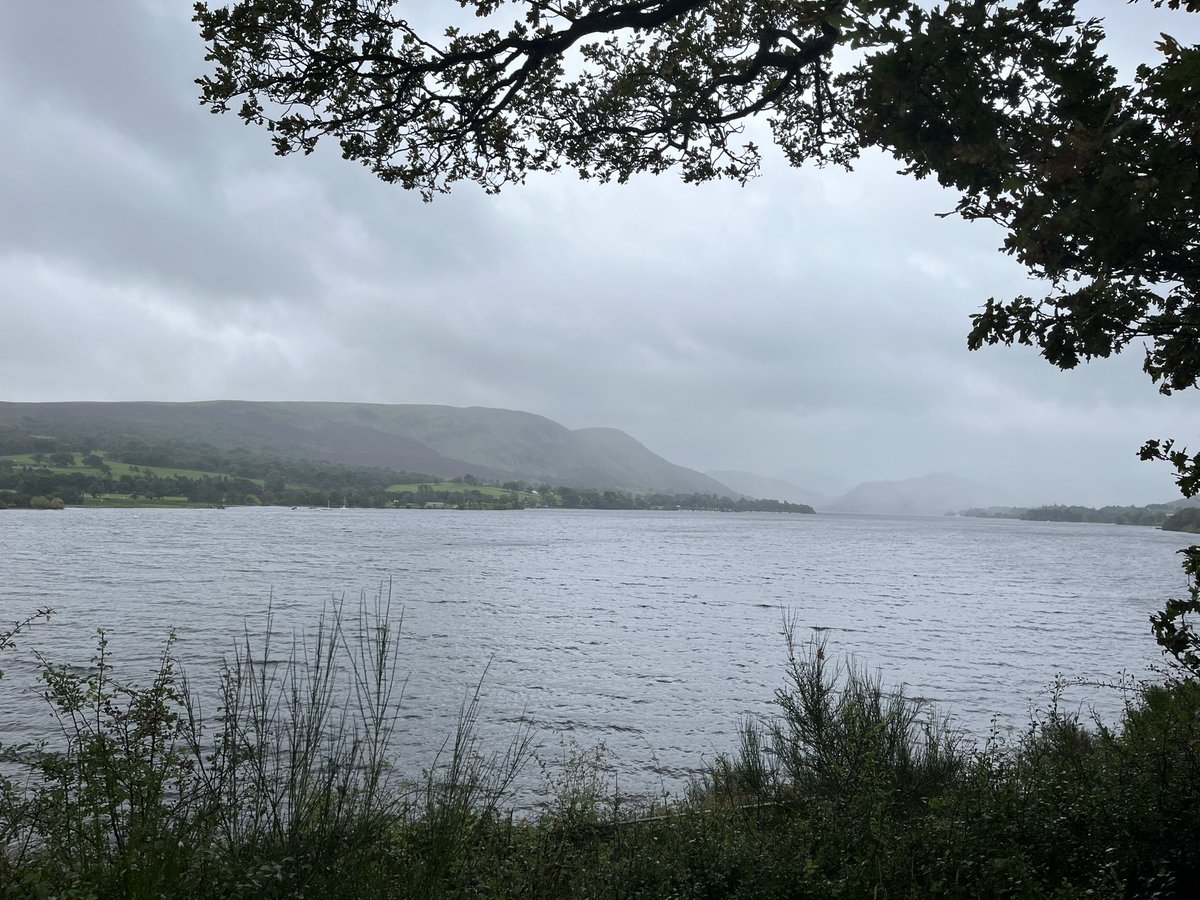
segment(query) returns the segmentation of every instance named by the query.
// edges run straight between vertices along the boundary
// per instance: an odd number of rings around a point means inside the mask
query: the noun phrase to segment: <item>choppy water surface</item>
[[[451,732],[461,703],[491,660],[482,691],[485,735],[509,735],[522,714],[534,723],[551,756],[557,743],[607,744],[627,791],[672,787],[703,759],[734,747],[740,718],[765,711],[783,673],[782,609],[794,611],[801,637],[823,636],[831,653],[849,653],[917,696],[933,699],[967,729],[982,735],[995,715],[1020,728],[1057,673],[1098,678],[1143,672],[1158,656],[1146,622],[1149,613],[1186,588],[1176,553],[1189,537],[1145,528],[963,519],[568,511],[499,512],[233,509],[225,510],[69,510],[63,513],[7,511],[0,515],[0,621],[11,621],[41,605],[58,611],[0,662],[0,740],[40,734],[49,726],[47,711],[27,690],[35,670],[27,651],[35,646],[55,661],[86,664],[95,650],[95,628],[104,627],[123,671],[146,672],[171,627],[179,632],[178,654],[189,673],[210,673],[244,628],[261,633],[272,602],[277,632],[311,627],[332,597],[373,594],[388,581],[403,616],[404,733],[400,750],[416,772]],[[1120,707],[1119,695],[1100,691],[1094,699],[1110,719]]]

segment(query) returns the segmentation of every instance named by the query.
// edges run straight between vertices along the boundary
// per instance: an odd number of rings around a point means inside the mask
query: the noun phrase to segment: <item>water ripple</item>
[[[800,639],[820,638],[830,654],[850,654],[914,695],[943,704],[966,728],[984,736],[996,714],[1019,727],[1059,673],[1111,678],[1126,670],[1139,675],[1157,655],[1146,621],[1164,598],[1186,590],[1176,553],[1188,537],[1143,528],[961,519],[603,512],[478,513],[437,511],[233,509],[227,510],[71,510],[58,514],[6,511],[0,516],[0,621],[12,621],[45,604],[59,612],[6,656],[0,691],[0,742],[30,738],[47,725],[46,711],[32,695],[37,673],[26,651],[35,646],[54,660],[87,666],[95,652],[96,628],[104,628],[123,671],[150,671],[171,628],[178,631],[181,662],[203,682],[247,629],[255,640],[272,612],[276,645],[290,644],[292,630],[311,629],[334,599],[373,593],[390,580],[396,607],[404,609],[404,732],[400,756],[415,767],[425,765],[451,732],[462,704],[484,673],[481,729],[503,737],[518,720],[604,742],[622,765],[622,787],[653,789],[736,744],[736,725],[746,714],[764,714],[783,675],[782,609],[795,614]],[[1118,713],[1122,699],[1111,691],[1093,697],[1109,720]]]

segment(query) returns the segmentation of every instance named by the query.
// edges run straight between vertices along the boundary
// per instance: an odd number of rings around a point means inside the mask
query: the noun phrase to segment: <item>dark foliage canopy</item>
[[[493,192],[534,172],[574,169],[581,177],[623,181],[636,173],[678,170],[686,181],[752,178],[760,166],[760,122],[789,161],[850,165],[864,147],[890,151],[915,178],[932,177],[958,193],[957,215],[999,223],[1006,231],[1004,247],[1038,279],[1039,295],[987,300],[969,332],[968,346],[1017,343],[1036,347],[1050,363],[1064,369],[1140,344],[1146,372],[1163,393],[1197,386],[1200,367],[1200,49],[1164,35],[1130,82],[1123,82],[1102,53],[1103,22],[1082,18],[1075,0],[944,0],[936,4],[875,0],[458,0],[453,23],[436,35],[405,18],[406,5],[388,0],[242,0],[226,7],[195,6],[214,72],[199,80],[204,104],[268,129],[278,153],[311,152],[323,136],[337,140],[344,156],[428,198],[465,179]],[[1166,442],[1149,441],[1141,455],[1173,462],[1184,494],[1200,492],[1200,459]],[[1154,6],[1200,12],[1200,0],[1148,0]]]

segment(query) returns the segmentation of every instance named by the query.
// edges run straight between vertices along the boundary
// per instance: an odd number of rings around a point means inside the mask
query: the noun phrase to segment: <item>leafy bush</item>
[[[779,898],[876,896],[1187,897],[1200,876],[1200,683],[1186,676],[1130,690],[1123,720],[1113,728],[1060,711],[1057,700],[1013,739],[996,731],[980,745],[969,743],[926,704],[889,689],[859,666],[830,659],[823,644],[798,645],[789,626],[786,677],[772,718],[743,722],[740,749],[708,766],[683,798],[650,803],[620,796],[602,748],[573,748],[561,766],[544,765],[551,798],[540,815],[519,815],[511,808],[512,786],[532,750],[528,731],[494,753],[475,738],[479,689],[463,704],[459,728],[420,779],[402,780],[391,766],[398,697],[395,684],[398,644],[383,591],[351,618],[336,606],[313,633],[281,652],[243,640],[222,670],[218,716],[207,724],[174,663],[170,637],[147,687],[118,681],[102,634],[90,669],[76,670],[41,659],[45,693],[62,728],[57,742],[5,756],[30,777],[2,782],[0,805],[0,898],[266,897]],[[0,635],[0,649],[10,645],[25,623]]]
[[[268,641],[256,648],[246,639],[222,670],[218,716],[212,725],[201,720],[199,706],[175,668],[170,636],[149,686],[139,688],[116,680],[103,631],[91,667],[82,671],[40,658],[45,695],[60,725],[61,740],[10,758],[31,773],[21,788],[7,781],[0,809],[0,834],[10,851],[0,856],[0,897],[41,896],[75,890],[101,898],[177,896],[185,884],[188,896],[258,897],[390,895],[400,828],[431,836],[422,872],[431,885],[442,875],[427,864],[451,865],[460,853],[458,835],[496,812],[526,754],[527,743],[516,744],[504,769],[478,755],[473,733],[478,696],[465,708],[449,759],[432,767],[420,786],[393,780],[391,743],[398,713],[396,625],[390,620],[390,601],[381,593],[372,607],[363,602],[357,621],[346,623],[340,605],[280,660]]]

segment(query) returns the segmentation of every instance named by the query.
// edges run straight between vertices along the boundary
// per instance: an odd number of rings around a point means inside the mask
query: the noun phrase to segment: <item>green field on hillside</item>
[[[104,459],[110,477],[119,478],[124,475],[152,475],[163,478],[172,477],[181,477],[191,479],[198,479],[206,477],[238,477],[228,473],[188,469],[129,464],[113,459],[102,453],[96,454]],[[39,464],[34,457],[38,454],[16,454],[4,456],[0,458],[12,460],[15,464],[35,466],[56,474],[102,475],[106,473],[98,467],[82,465],[81,454],[75,453],[74,464],[68,467],[50,465],[44,461]],[[245,479],[262,485],[263,480],[251,478]]]

